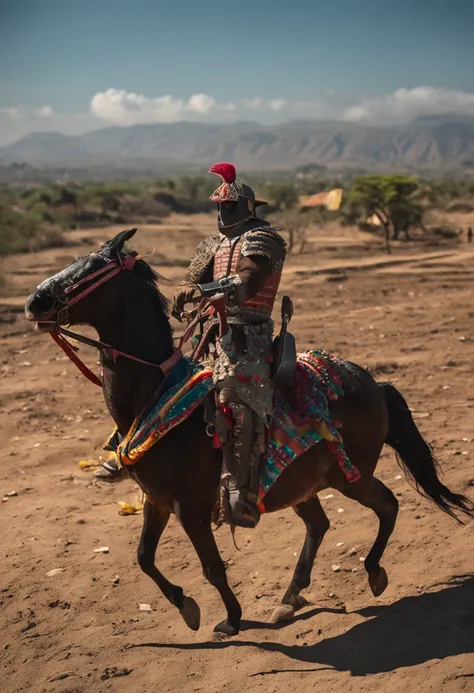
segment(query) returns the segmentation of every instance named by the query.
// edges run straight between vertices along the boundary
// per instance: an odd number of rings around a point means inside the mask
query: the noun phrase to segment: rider
[[[200,243],[192,260],[184,281],[175,294],[171,314],[181,320],[184,306],[200,293],[205,296],[224,295],[229,331],[221,338],[216,338],[213,355],[213,371],[217,394],[217,432],[223,445],[224,459],[224,472],[228,478],[229,497],[233,524],[253,528],[258,523],[260,515],[257,505],[260,459],[265,449],[266,433],[272,413],[271,358],[273,335],[272,311],[286,254],[285,241],[268,222],[258,219],[255,213],[257,206],[265,203],[256,199],[253,190],[237,178],[235,167],[227,162],[213,165],[210,172],[221,176],[222,183],[209,198],[218,204],[218,231]]]

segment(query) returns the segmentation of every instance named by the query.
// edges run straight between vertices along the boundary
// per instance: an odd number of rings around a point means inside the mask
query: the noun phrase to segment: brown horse
[[[364,562],[370,586],[375,597],[381,595],[388,585],[387,573],[379,564],[396,522],[398,504],[395,495],[373,474],[385,442],[396,450],[401,464],[420,492],[453,517],[456,510],[474,516],[474,506],[466,497],[452,492],[439,481],[433,453],[418,431],[403,397],[392,384],[377,384],[367,371],[351,363],[345,363],[344,395],[331,405],[333,414],[342,424],[341,430],[347,454],[363,475],[355,484],[348,482],[325,442],[320,442],[294,461],[273,485],[265,499],[266,512],[292,507],[306,525],[306,537],[294,574],[274,619],[289,618],[306,603],[300,592],[308,587],[316,554],[330,523],[316,494],[325,489],[333,488],[374,511],[379,520],[378,535]],[[156,284],[157,276],[144,261],[123,252],[124,243],[135,233],[135,229],[118,234],[97,253],[82,257],[54,276],[44,281],[28,299],[25,309],[27,318],[38,323],[38,329],[51,330],[52,326],[88,324],[97,330],[102,348],[103,390],[106,404],[122,436],[128,432],[133,422],[156,392],[164,376],[158,364],[167,364],[174,350],[166,303]],[[227,581],[226,571],[214,538],[211,521],[220,485],[221,453],[213,448],[206,431],[201,407],[179,426],[173,429],[127,471],[150,499],[145,502],[143,527],[138,549],[138,563],[180,613],[187,625],[196,631],[200,624],[200,610],[193,598],[185,596],[182,588],[168,581],[155,565],[156,550],[171,513],[175,514],[193,544],[202,564],[205,577],[218,590],[227,610],[227,618],[215,627],[215,631],[231,635],[240,632],[241,608]]]

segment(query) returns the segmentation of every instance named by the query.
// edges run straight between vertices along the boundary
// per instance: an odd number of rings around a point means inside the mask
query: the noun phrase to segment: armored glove
[[[172,316],[181,321],[182,317],[181,315],[184,310],[185,304],[191,302],[193,298],[197,288],[194,286],[181,285],[175,292],[173,299],[171,311]]]

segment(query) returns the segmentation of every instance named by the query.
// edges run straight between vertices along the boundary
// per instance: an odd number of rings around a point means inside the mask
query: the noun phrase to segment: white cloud
[[[15,107],[4,108],[0,109],[0,114],[14,120],[21,120],[33,116],[37,116],[43,118],[49,118],[55,115],[51,106],[45,106],[35,109],[28,108],[24,106],[17,106]]]
[[[271,99],[268,103],[269,108],[273,111],[278,112],[280,111],[286,106],[287,102],[285,99],[279,98],[281,99]]]
[[[13,141],[34,130],[57,130],[66,134],[79,134],[112,124],[121,125],[132,125],[138,123],[166,123],[188,120],[211,122],[234,122],[238,120],[254,120],[269,124],[297,119],[332,120],[349,123],[387,125],[407,122],[417,116],[424,115],[456,114],[474,116],[474,93],[438,87],[420,86],[412,89],[400,88],[389,94],[362,96],[343,94],[328,90],[305,100],[288,100],[277,94],[268,100],[256,95],[232,101],[220,101],[211,95],[197,93],[186,99],[169,95],[149,97],[133,92],[111,88],[95,94],[92,98],[87,113],[64,114],[58,113],[49,105],[33,108],[17,105],[0,108],[0,145]]]
[[[99,92],[94,95],[90,105],[92,113],[102,120],[120,125],[129,125],[139,123],[145,123],[172,122],[185,119],[201,119],[205,120],[209,117],[222,116],[235,110],[235,106],[233,102],[224,103],[218,102],[214,97],[203,94],[192,95],[187,101],[170,95],[149,98],[143,95],[110,88],[104,92]]]
[[[235,111],[235,105],[233,102],[219,103],[212,97],[202,94],[192,95],[183,109],[191,113],[202,114],[207,114],[215,111],[219,112],[226,111]]]
[[[13,120],[21,120],[24,116],[22,109],[17,107],[9,107],[0,109],[0,114],[6,118]]]
[[[175,122],[181,120],[196,120],[221,122],[258,117],[264,122],[269,122],[297,117],[335,117],[334,107],[339,97],[328,97],[333,100],[329,103],[322,98],[306,102],[293,102],[283,98],[274,98],[267,100],[260,97],[243,98],[233,102],[221,102],[211,96],[201,93],[193,95],[187,100],[169,95],[150,98],[140,94],[114,89],[108,89],[93,96],[90,106],[93,114],[103,121],[120,125],[129,125],[139,123],[158,123]]]
[[[51,106],[43,106],[36,111],[36,113],[39,117],[46,118],[51,118],[54,114],[53,110]]]
[[[252,98],[243,98],[241,101],[242,107],[248,109],[256,109],[261,107],[264,102],[262,98],[260,97],[256,97]]]
[[[413,89],[400,88],[392,93],[378,96],[361,97],[347,96],[330,90],[312,99],[301,101],[277,97],[266,100],[257,96],[240,99],[234,102],[220,102],[215,97],[200,93],[193,95],[187,100],[169,95],[150,98],[140,94],[114,89],[96,93],[91,100],[91,112],[102,121],[119,125],[128,125],[139,123],[175,122],[181,120],[199,120],[213,122],[222,122],[255,117],[263,122],[275,122],[298,118],[334,120],[363,123],[388,124],[405,122],[419,115],[432,115],[448,113],[474,115],[474,94],[442,88],[421,86]]]
[[[216,107],[217,103],[213,97],[208,96],[204,94],[194,94],[189,100],[187,105],[190,110],[199,113],[203,114],[207,113]]]
[[[422,86],[410,89],[401,88],[387,95],[363,99],[346,109],[342,116],[346,120],[354,122],[366,121],[373,122],[403,122],[421,115],[440,115],[445,114],[474,115],[474,93],[426,86]]]

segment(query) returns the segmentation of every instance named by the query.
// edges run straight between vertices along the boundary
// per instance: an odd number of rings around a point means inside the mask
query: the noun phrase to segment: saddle
[[[274,387],[279,390],[286,400],[293,406],[297,406],[296,395],[294,389],[294,379],[297,361],[296,342],[293,334],[288,331],[288,326],[293,314],[293,304],[289,296],[284,295],[282,299],[281,312],[281,318],[282,322],[280,332],[275,338],[273,344],[273,368],[272,379]]]

